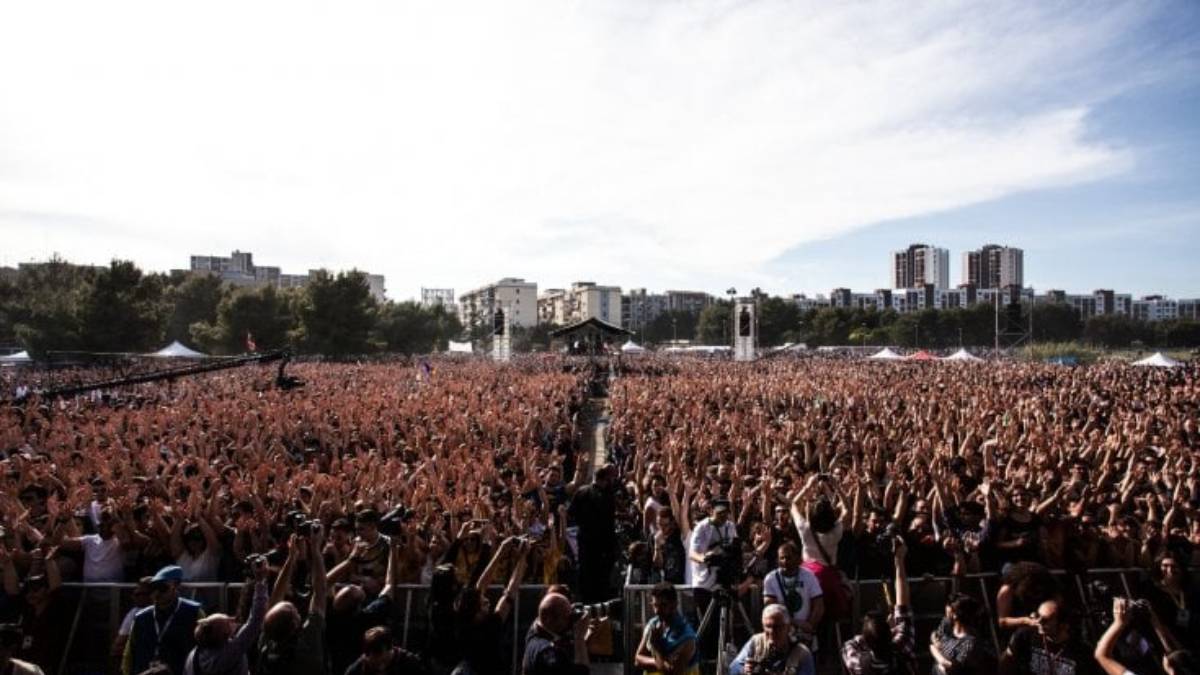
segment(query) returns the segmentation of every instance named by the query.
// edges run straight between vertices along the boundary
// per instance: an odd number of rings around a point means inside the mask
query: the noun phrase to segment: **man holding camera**
[[[268,598],[267,583],[268,570],[265,559],[260,557],[255,560],[251,568],[253,579],[252,589],[253,597],[250,613],[246,622],[239,627],[234,617],[223,614],[214,614],[199,620],[195,630],[196,647],[190,654],[185,664],[184,675],[202,675],[210,673],[233,673],[243,675],[249,672],[247,654],[257,641],[266,611]]]
[[[718,499],[713,502],[711,515],[698,523],[691,533],[688,556],[691,570],[692,584],[695,588],[695,597],[698,610],[703,612],[711,600],[713,591],[718,585],[719,568],[723,562],[728,564],[732,562],[725,559],[728,547],[737,541],[737,529],[729,517],[730,505],[727,500]],[[740,559],[735,562],[740,566]]]
[[[573,616],[571,603],[565,596],[555,593],[548,593],[539,604],[537,618],[527,634],[522,667],[522,675],[585,675],[590,672],[587,639],[596,622]]]
[[[790,628],[794,636],[811,645],[811,639],[824,614],[822,591],[817,577],[809,570],[801,566],[801,553],[799,547],[789,541],[779,547],[778,557],[779,567],[765,576],[763,586],[764,605],[782,605],[789,612]]]
[[[815,664],[812,655],[803,644],[792,639],[791,611],[781,604],[769,604],[763,610],[762,619],[763,631],[751,637],[731,663],[729,675],[815,675]]]

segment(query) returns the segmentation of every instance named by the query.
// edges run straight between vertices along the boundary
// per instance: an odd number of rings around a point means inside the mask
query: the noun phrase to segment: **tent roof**
[[[594,317],[586,319],[554,330],[549,333],[553,337],[558,337],[569,336],[588,328],[594,328],[605,334],[612,336],[631,336],[632,332]]]
[[[886,347],[874,354],[869,356],[870,359],[889,360],[895,360],[904,358],[889,348]]]
[[[26,350],[21,351],[10,355],[0,356],[0,362],[9,363],[27,363],[33,361]]]
[[[204,354],[189,348],[178,341],[173,341],[172,343],[161,349],[151,354],[151,356],[167,358],[201,358],[207,356]]]
[[[935,360],[935,357],[925,350],[921,350],[917,352],[910,355],[906,358],[910,360],[925,361],[930,361]]]
[[[983,361],[983,359],[972,354],[964,348],[961,348],[953,354],[941,360],[954,361],[961,361],[974,362]]]
[[[635,343],[631,339],[621,346],[621,351],[626,353],[645,352],[646,350],[645,348]]]
[[[452,340],[448,342],[448,351],[452,353],[473,353],[473,345],[471,341],[461,342]]]
[[[1155,352],[1153,355],[1137,361],[1131,365],[1137,366],[1162,367],[1177,367],[1183,364],[1159,352]]]

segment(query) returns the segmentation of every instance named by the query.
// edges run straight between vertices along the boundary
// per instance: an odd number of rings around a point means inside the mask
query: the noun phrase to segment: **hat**
[[[160,569],[151,580],[151,584],[166,582],[171,582],[180,583],[183,579],[183,572],[182,568],[176,565],[169,565]]]
[[[714,513],[720,511],[724,511],[728,512],[730,509],[730,501],[723,499],[718,499],[713,501],[712,508]]]

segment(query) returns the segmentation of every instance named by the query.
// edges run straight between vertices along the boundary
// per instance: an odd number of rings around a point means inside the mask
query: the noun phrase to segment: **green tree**
[[[1138,321],[1126,316],[1116,315],[1102,315],[1090,317],[1084,325],[1083,337],[1086,341],[1098,346],[1113,348],[1126,348],[1130,346],[1136,341],[1146,344],[1154,342],[1154,330],[1144,322]]]
[[[691,340],[695,339],[700,313],[695,313],[676,310],[662,313],[646,324],[638,337],[642,342],[650,344],[661,343],[674,339],[685,340]]]
[[[1064,303],[1045,303],[1036,305],[1033,309],[1033,331],[1034,341],[1047,342],[1068,342],[1080,339],[1083,329],[1083,323],[1077,311],[1071,306]]]
[[[766,347],[779,345],[789,342],[801,342],[801,323],[802,313],[797,305],[792,301],[779,297],[759,296],[759,345]]]
[[[167,291],[167,299],[171,309],[166,328],[166,340],[191,341],[191,327],[197,323],[215,324],[219,305],[227,292],[227,288],[219,276],[207,274],[198,274],[187,277]]]
[[[374,350],[370,339],[377,315],[377,304],[371,295],[365,274],[357,271],[337,274],[336,278],[322,269],[304,287],[298,309],[299,328],[296,341],[304,351],[331,356],[343,356],[367,353]]]
[[[83,326],[80,320],[80,305],[96,272],[94,268],[73,265],[56,256],[47,262],[22,268],[17,277],[14,294],[4,311],[16,342],[36,355],[55,350],[75,350],[83,348]]]
[[[111,352],[127,351],[142,352],[161,346],[167,313],[167,306],[164,301],[165,279],[160,275],[145,275],[133,262],[114,260],[109,267],[100,271],[84,293],[80,307],[80,324],[83,329],[82,342],[85,348],[92,351]]]
[[[223,354],[245,353],[247,335],[251,335],[259,352],[289,347],[289,335],[295,330],[296,322],[293,306],[296,301],[294,292],[280,291],[271,286],[256,288],[238,288],[227,294],[218,306],[216,323],[196,322],[190,328],[193,342],[206,351]]]
[[[704,345],[732,345],[731,323],[732,319],[732,302],[722,300],[715,302],[701,311],[697,324],[697,340]]]
[[[432,308],[426,308],[415,302],[407,301],[399,303],[389,302],[379,308],[377,324],[375,330],[375,341],[388,351],[409,354],[418,354],[447,349],[449,340],[458,337],[462,332],[462,327],[457,317],[440,305]]]

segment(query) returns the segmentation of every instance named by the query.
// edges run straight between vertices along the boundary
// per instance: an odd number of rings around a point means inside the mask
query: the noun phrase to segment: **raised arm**
[[[1121,663],[1114,658],[1113,653],[1121,635],[1124,631],[1126,626],[1126,598],[1116,597],[1113,601],[1113,620],[1097,643],[1093,655],[1097,662],[1107,675],[1122,675],[1129,672]]]
[[[297,562],[298,554],[297,550],[298,540],[295,535],[290,535],[289,540],[288,555],[278,573],[269,601],[269,605],[273,606],[285,600],[290,592],[291,578]]]
[[[310,564],[312,576],[312,594],[309,612],[310,616],[318,614],[324,616],[328,598],[328,584],[324,560],[322,553],[324,545],[322,528],[316,526],[308,538]]]

